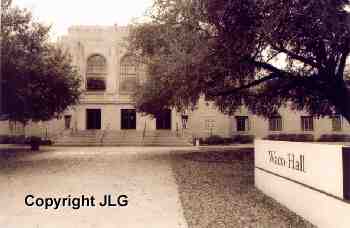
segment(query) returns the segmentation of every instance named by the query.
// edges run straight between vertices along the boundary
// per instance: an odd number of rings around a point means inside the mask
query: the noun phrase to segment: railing
[[[142,139],[144,139],[146,135],[146,125],[147,127],[146,123],[147,123],[145,120],[144,131],[143,129]]]
[[[101,136],[100,140],[100,144],[103,145],[103,141],[109,129],[110,125],[110,124],[109,122],[106,126],[105,130],[103,130]]]
[[[52,140],[54,140],[54,141],[60,138],[65,136],[65,134],[67,131],[67,129],[63,128],[64,129],[60,129],[58,133],[54,134],[51,136]]]
[[[179,137],[180,137],[179,132],[179,125],[177,121],[176,126],[176,136]]]

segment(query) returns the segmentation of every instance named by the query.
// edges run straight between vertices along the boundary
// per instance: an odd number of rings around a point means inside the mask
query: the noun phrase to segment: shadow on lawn
[[[47,159],[43,158],[36,161],[32,159],[32,158],[46,154],[48,154],[55,151],[56,149],[48,147],[43,147],[38,151],[31,151],[29,146],[11,146],[7,147],[3,146],[0,149],[0,174],[10,175],[15,175],[19,173],[33,172],[38,174],[63,168],[66,166],[66,161],[59,159]]]
[[[0,147],[0,161],[5,160],[20,158],[29,157],[34,156],[32,155],[42,154],[55,151],[55,149],[47,147],[43,147],[38,151],[32,151],[30,148],[30,146],[8,146],[10,147],[2,146],[4,147]]]

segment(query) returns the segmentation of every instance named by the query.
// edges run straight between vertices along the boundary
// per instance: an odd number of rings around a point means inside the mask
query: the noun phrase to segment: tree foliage
[[[1,60],[2,86],[2,105],[8,119],[21,122],[25,124],[29,121],[46,121],[58,116],[70,106],[78,102],[80,91],[80,82],[77,71],[71,64],[71,60],[69,56],[59,48],[49,42],[48,38],[49,27],[33,21],[31,14],[26,10],[12,6],[10,1],[2,1],[1,22],[1,34],[2,56]]]
[[[349,0],[249,0],[245,1],[231,0],[156,0],[150,14],[150,22],[135,25],[130,37],[130,51],[148,60],[149,72],[149,80],[136,95],[137,106],[139,110],[151,114],[165,107],[175,107],[180,110],[186,108],[194,107],[201,95],[214,102],[225,113],[232,114],[240,105],[245,105],[255,114],[269,116],[277,112],[280,107],[288,105],[293,109],[306,111],[317,116],[326,116],[338,112],[350,121],[350,92],[347,83],[347,75],[344,73],[350,50],[350,39],[349,12],[344,9],[349,4]]]

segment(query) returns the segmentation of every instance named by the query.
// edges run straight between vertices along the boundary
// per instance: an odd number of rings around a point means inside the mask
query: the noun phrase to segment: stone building
[[[287,109],[280,109],[280,115],[269,119],[265,119],[252,115],[243,107],[234,116],[228,116],[221,113],[211,104],[207,104],[202,98],[199,102],[198,107],[195,111],[184,114],[178,113],[174,110],[167,110],[160,114],[158,118],[154,119],[136,112],[133,101],[131,96],[135,89],[136,84],[144,82],[147,78],[144,66],[140,64],[131,56],[126,54],[126,38],[128,34],[128,27],[121,27],[116,26],[76,26],[70,27],[67,34],[59,39],[58,44],[71,54],[73,63],[78,69],[81,76],[83,93],[80,103],[66,111],[60,119],[44,123],[32,124],[25,129],[29,134],[50,137],[56,136],[68,131],[75,132],[83,132],[89,130],[94,130],[108,132],[119,132],[125,130],[140,132],[154,132],[164,130],[169,132],[184,133],[188,136],[201,137],[207,137],[211,135],[219,135],[227,137],[238,134],[248,134],[263,137],[269,134],[288,133],[310,133],[318,137],[323,134],[343,134],[349,131],[350,127],[346,120],[339,116],[331,118],[317,119],[305,113],[292,111]],[[20,128],[12,123],[2,121],[0,124],[1,134],[18,134]]]

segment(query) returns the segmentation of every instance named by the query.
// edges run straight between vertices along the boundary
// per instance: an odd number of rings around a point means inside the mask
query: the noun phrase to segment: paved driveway
[[[0,158],[0,228],[8,228],[68,228],[72,227],[117,228],[180,228],[187,227],[183,214],[174,177],[170,166],[169,155],[170,148],[99,148],[95,147],[85,148],[47,148],[38,154],[19,153],[14,157],[11,151]],[[25,197],[30,194],[41,198],[54,197],[72,197],[84,195],[96,197],[96,202],[102,200],[105,194],[111,194],[113,198],[122,195],[128,195],[128,207],[93,207],[74,210],[70,207],[66,207],[55,210],[51,208],[46,210],[41,207],[31,207],[25,206]]]

